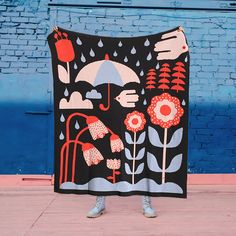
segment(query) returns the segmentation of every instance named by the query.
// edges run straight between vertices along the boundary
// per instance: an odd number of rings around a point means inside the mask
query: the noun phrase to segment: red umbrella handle
[[[102,111],[106,111],[109,110],[110,106],[110,83],[108,83],[108,103],[106,107],[105,108],[104,104],[100,104],[99,107]]]

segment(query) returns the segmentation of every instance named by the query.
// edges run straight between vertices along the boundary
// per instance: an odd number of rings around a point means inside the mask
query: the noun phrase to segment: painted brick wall
[[[189,173],[236,173],[236,60],[236,18],[235,13],[225,12],[189,11],[126,9],[108,9],[98,8],[94,9],[54,8],[47,9],[47,0],[40,1],[25,1],[23,5],[13,1],[0,1],[0,68],[1,74],[19,74],[23,77],[38,74],[44,74],[52,84],[49,48],[45,39],[51,31],[53,26],[57,25],[64,28],[85,33],[108,36],[135,36],[164,31],[180,25],[184,27],[191,53],[190,90],[189,155]]]

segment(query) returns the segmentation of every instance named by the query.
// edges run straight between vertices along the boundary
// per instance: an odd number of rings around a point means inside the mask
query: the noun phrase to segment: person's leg
[[[149,218],[153,218],[157,216],[156,213],[155,209],[152,208],[151,203],[151,198],[148,196],[142,196],[142,204],[143,212],[144,216]]]
[[[104,213],[105,209],[105,196],[97,196],[95,206],[88,212],[87,217],[90,218],[94,218],[98,217]]]

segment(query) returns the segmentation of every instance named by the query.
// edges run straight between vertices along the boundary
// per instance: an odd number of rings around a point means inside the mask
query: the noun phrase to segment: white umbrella
[[[105,111],[109,110],[110,106],[110,84],[114,84],[119,86],[123,86],[128,83],[133,82],[140,83],[140,81],[138,77],[134,71],[125,65],[114,61],[109,60],[109,57],[107,53],[105,56],[105,60],[101,60],[93,62],[83,67],[78,74],[75,80],[75,82],[81,81],[85,81],[89,83],[94,86],[107,83],[108,85],[108,98],[107,105],[105,108],[104,104],[100,104],[100,106],[99,106],[101,110]]]

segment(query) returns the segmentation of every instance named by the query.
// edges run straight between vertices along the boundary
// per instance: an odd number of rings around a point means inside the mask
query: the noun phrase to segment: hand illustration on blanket
[[[186,197],[187,149],[187,126],[189,57],[187,41],[181,26],[170,31],[153,35],[134,38],[114,38],[94,36],[72,32],[60,28],[47,37],[53,57],[54,79],[54,94],[55,122],[60,119],[60,125],[56,125],[55,136],[55,191],[60,192],[89,193],[115,195],[147,194],[153,196],[163,196]]]

